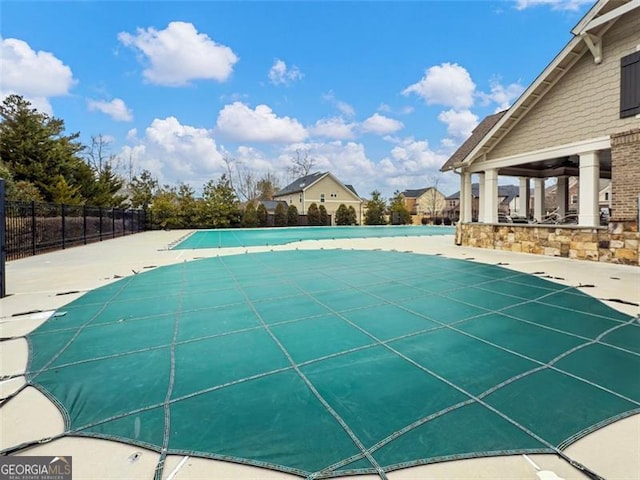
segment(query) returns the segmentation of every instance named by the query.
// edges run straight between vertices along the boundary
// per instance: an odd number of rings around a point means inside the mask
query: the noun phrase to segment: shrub
[[[290,226],[297,226],[299,217],[298,211],[296,206],[294,205],[289,205],[288,209],[287,210],[287,224]]]

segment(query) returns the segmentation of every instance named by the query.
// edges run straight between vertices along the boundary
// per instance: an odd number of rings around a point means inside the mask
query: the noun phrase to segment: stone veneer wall
[[[640,266],[640,234],[637,223],[623,222],[611,222],[608,228],[598,228],[573,226],[500,224],[486,224],[476,223],[458,224],[456,228],[456,243],[466,246],[570,258]]]

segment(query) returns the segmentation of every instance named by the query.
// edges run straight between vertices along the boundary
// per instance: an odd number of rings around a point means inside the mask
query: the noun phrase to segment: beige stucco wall
[[[332,216],[332,222],[335,223],[335,213],[341,203],[347,206],[353,206],[356,211],[358,223],[361,223],[361,207],[362,201],[355,199],[353,194],[338,183],[330,176],[326,176],[305,190],[304,195],[304,214],[310,205],[315,202],[319,207],[322,203],[327,210],[328,214]],[[321,194],[325,195],[325,201],[321,202]]]
[[[446,205],[445,196],[440,192],[438,190],[430,189],[418,198],[416,202],[417,204],[416,215],[425,215],[430,216],[441,215]]]
[[[634,118],[619,119],[620,97],[620,58],[636,51],[636,46],[640,44],[640,9],[636,9],[617,21],[605,35],[603,41],[603,59],[601,65],[596,65],[590,52],[586,53],[546,94],[522,119],[493,150],[488,153],[487,159],[495,159],[508,156],[600,137],[627,130],[640,124],[640,119]]]

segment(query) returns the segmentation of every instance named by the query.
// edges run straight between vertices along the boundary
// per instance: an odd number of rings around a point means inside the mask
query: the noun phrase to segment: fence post
[[[6,281],[5,266],[6,254],[5,235],[6,221],[5,198],[5,180],[0,178],[0,299],[6,296]]]
[[[85,246],[87,243],[87,220],[86,209],[86,205],[83,205],[83,242]]]
[[[115,208],[112,208],[112,238],[115,238]]]
[[[119,209],[122,215],[123,236],[127,235],[126,234],[126,222],[127,210],[121,209]]]
[[[103,230],[102,226],[103,214],[103,208],[101,207],[99,207],[99,240],[102,241],[103,239]]]
[[[65,204],[61,204],[61,215],[62,227],[61,231],[62,241],[62,249],[65,249],[66,232],[65,223],[65,212],[66,214]]]
[[[35,201],[31,201],[31,222],[32,244],[32,255],[36,255],[36,214]]]

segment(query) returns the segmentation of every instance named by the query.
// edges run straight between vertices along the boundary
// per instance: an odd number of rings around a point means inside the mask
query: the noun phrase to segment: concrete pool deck
[[[451,258],[468,259],[528,273],[544,271],[554,281],[564,285],[594,285],[580,290],[599,299],[617,299],[636,304],[640,302],[640,272],[639,268],[454,246],[452,235],[437,236],[305,241],[281,246],[190,250],[168,250],[168,246],[185,235],[185,231],[161,231],[145,233],[14,261],[7,263],[7,297],[0,301],[0,337],[22,337],[47,319],[47,313],[12,316],[17,314],[36,310],[51,311],[77,298],[87,291],[152,267],[173,264],[198,258],[273,250],[308,249],[377,249],[441,255]],[[20,455],[73,455],[75,478],[152,478],[159,454],[139,447],[99,439],[64,437],[24,451]],[[635,415],[596,431],[567,448],[564,453],[606,478],[623,479],[640,479],[640,415]],[[55,406],[34,388],[29,387],[0,409],[0,450],[25,442],[58,435],[63,431],[62,417]],[[392,479],[427,478],[448,478],[539,479],[536,468],[520,455],[445,462],[392,472],[387,475]],[[278,472],[211,460],[171,455],[167,459],[163,478],[300,478]],[[0,376],[18,374],[25,370],[28,353],[25,340],[21,338],[0,343]],[[551,470],[563,479],[588,478],[555,455],[528,455],[541,470]],[[0,383],[0,397],[6,397],[21,386],[24,380],[18,378]],[[631,315],[638,315],[639,307],[623,303],[604,301],[611,307]],[[379,478],[372,474],[360,478]]]

